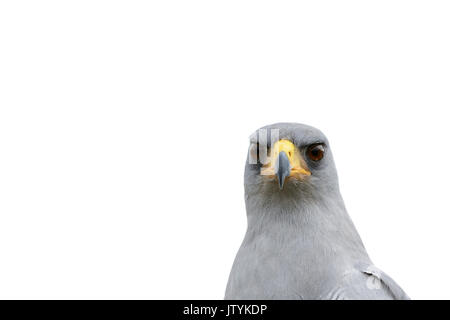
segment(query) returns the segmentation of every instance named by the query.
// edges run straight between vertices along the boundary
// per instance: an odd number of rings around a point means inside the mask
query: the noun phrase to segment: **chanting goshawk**
[[[227,285],[225,299],[409,299],[402,289],[387,275],[373,265],[347,212],[339,190],[338,179],[329,143],[322,132],[310,126],[293,123],[277,123],[259,129],[251,138],[247,163],[245,169],[245,199],[248,225],[245,237],[235,259]]]

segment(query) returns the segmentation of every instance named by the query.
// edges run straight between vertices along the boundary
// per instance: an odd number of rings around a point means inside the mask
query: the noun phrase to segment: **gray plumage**
[[[260,175],[261,164],[252,164],[247,161],[245,169],[245,199],[248,225],[245,237],[235,259],[229,278],[224,299],[408,299],[408,297],[392,279],[373,265],[347,212],[339,190],[338,179],[331,151],[327,139],[319,130],[306,125],[291,123],[279,123],[264,127],[270,135],[270,129],[279,129],[280,139],[290,140],[297,146],[311,171],[311,175],[304,180],[288,179],[281,190],[276,180],[271,180]],[[325,150],[323,159],[317,162],[308,161],[305,153],[308,146],[316,143],[323,143]],[[252,142],[256,143],[255,135]]]

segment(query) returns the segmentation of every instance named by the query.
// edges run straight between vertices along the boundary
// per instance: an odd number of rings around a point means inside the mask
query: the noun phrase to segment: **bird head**
[[[322,196],[338,190],[338,181],[333,159],[327,138],[320,130],[306,125],[294,123],[276,123],[259,129],[251,135],[248,156],[245,173],[245,187],[247,195],[258,194],[273,199],[274,195],[281,197],[293,197],[301,198]]]

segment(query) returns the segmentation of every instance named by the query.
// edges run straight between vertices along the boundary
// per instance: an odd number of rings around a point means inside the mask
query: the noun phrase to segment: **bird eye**
[[[313,161],[318,161],[322,159],[323,158],[325,149],[323,144],[312,144],[314,145],[310,145],[307,150],[307,157]]]

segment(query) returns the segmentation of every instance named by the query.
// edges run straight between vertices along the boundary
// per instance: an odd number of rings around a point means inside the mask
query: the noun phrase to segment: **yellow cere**
[[[290,176],[309,175],[311,174],[307,168],[306,164],[303,159],[299,150],[290,140],[283,139],[276,142],[272,147],[270,151],[270,162],[261,169],[261,175],[274,175],[275,160],[278,158],[278,154],[283,151],[285,152],[289,159],[291,167],[291,172]]]

